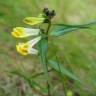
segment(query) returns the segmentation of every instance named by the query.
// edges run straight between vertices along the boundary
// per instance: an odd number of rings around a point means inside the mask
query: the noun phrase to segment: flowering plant
[[[47,58],[48,46],[49,48],[48,43],[49,39],[50,41],[49,37],[51,36],[52,37],[57,37],[62,36],[68,33],[81,29],[91,29],[91,26],[95,24],[96,24],[96,21],[81,25],[75,25],[59,24],[52,24],[52,20],[53,18],[56,14],[54,10],[51,10],[51,12],[48,8],[44,8],[42,14],[41,14],[36,17],[28,17],[24,18],[23,22],[30,25],[37,25],[38,23],[39,27],[37,29],[31,28],[18,27],[14,28],[12,32],[11,31],[12,36],[14,36],[16,38],[25,38],[30,36],[34,36],[34,39],[31,40],[24,43],[18,43],[16,46],[17,52],[21,53],[20,54],[25,56],[30,54],[34,54],[39,56],[42,64],[43,66],[44,71],[45,75],[45,78],[47,82],[48,88],[47,87],[48,96],[51,96],[52,92],[51,93],[52,89],[51,91],[52,86],[49,76],[49,71],[50,71],[48,67],[49,65],[51,69],[51,70],[55,70],[55,71],[59,72],[60,75],[63,79],[63,75],[65,75],[73,80],[75,80],[80,83],[82,83],[74,74],[66,69],[60,64],[59,64],[57,56],[55,56],[56,58],[55,62],[54,60],[50,59]],[[70,92],[71,96],[73,95],[71,94],[70,90],[66,92],[66,88],[64,91],[64,96],[68,96],[70,95],[65,95],[70,93],[68,92]],[[47,24],[47,27],[46,28],[42,28],[42,24],[43,25],[46,24]],[[53,26],[53,29],[50,31],[51,26]],[[36,48],[37,46],[36,50],[34,47],[35,47],[35,45],[37,45]]]

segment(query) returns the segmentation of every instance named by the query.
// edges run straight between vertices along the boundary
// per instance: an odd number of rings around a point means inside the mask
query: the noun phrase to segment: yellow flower
[[[41,17],[27,17],[22,21],[25,23],[30,25],[34,25],[38,24],[43,23],[45,18]]]
[[[29,41],[25,43],[20,43],[17,45],[16,46],[17,52],[18,52],[23,55],[34,54],[38,54],[38,50],[34,49],[33,46],[40,41],[41,37],[41,36],[37,37],[36,38]]]
[[[17,38],[22,38],[26,37],[34,35],[33,36],[40,34],[38,33],[40,33],[40,29],[34,29],[21,27],[17,27],[13,29],[13,32],[11,32],[12,36],[16,37]]]
[[[16,45],[17,51],[18,52],[23,55],[27,55],[28,53],[28,45],[25,43],[18,43],[20,44]]]

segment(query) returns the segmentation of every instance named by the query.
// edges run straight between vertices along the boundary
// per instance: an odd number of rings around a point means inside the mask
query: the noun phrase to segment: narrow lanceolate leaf
[[[67,34],[67,33],[75,31],[79,29],[84,29],[89,28],[93,25],[96,25],[96,21],[94,21],[84,24],[79,25],[75,25],[61,24],[54,24],[54,26],[55,26],[53,30],[50,34],[50,35],[55,36],[61,36]]]
[[[58,63],[56,61],[53,61],[53,60],[48,60],[49,65],[52,67],[54,70],[56,70],[57,72],[62,73],[62,75],[64,75],[65,76],[66,75],[68,77],[76,81],[78,81],[80,83],[82,82],[73,74],[71,72],[66,69],[61,65],[58,66]],[[60,67],[60,68],[59,68]]]
[[[80,28],[71,27],[59,26],[55,26],[57,27],[53,29],[53,31],[49,34],[52,36],[61,36],[73,31],[80,29]]]
[[[72,27],[76,27],[81,28],[79,27],[83,28],[86,27],[86,28],[91,26],[96,25],[96,20],[95,20],[93,21],[92,21],[88,23],[75,25],[70,24],[72,25],[68,24],[54,24],[54,26],[61,26]]]
[[[48,38],[42,38],[38,44],[39,49],[39,53],[42,65],[43,65],[43,69],[45,73],[45,80],[47,81],[48,87],[47,85],[48,89],[48,93],[49,91],[49,90],[53,91],[51,90],[52,86],[49,76],[48,71],[48,65],[46,64],[48,64],[46,56],[47,55],[48,47]]]
[[[48,46],[48,40],[46,38],[42,38],[38,44],[39,55],[41,60],[41,62],[43,65],[44,71],[46,76],[45,76],[47,80],[48,78],[48,72],[46,64],[46,57]]]

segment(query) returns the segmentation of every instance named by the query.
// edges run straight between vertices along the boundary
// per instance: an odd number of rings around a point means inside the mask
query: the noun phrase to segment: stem
[[[35,78],[39,76],[44,74],[44,72],[43,72],[36,74],[31,77],[31,78]],[[50,70],[47,71],[50,72],[54,69],[50,69]]]
[[[51,96],[50,87],[49,82],[47,80],[47,84],[48,92],[48,96]]]
[[[48,26],[48,27],[46,32],[47,36],[50,29],[51,25],[51,21],[49,21]]]
[[[48,78],[47,82],[48,94],[48,96],[51,96],[51,93],[50,88],[51,84],[49,80],[49,78]],[[48,69],[47,58],[46,59],[46,65],[47,73],[48,71]],[[48,76],[49,77],[49,72],[48,75]]]
[[[50,86],[51,84],[49,80],[47,80],[47,84],[48,92],[48,96],[51,96]],[[46,35],[48,35],[49,29],[50,31],[51,23],[51,19],[48,24],[47,30],[46,31]],[[46,67],[48,73],[48,68],[47,60],[47,56],[46,59]],[[50,74],[48,74],[48,75],[49,75]]]
[[[48,96],[51,96],[50,86],[50,82],[48,78],[47,82],[48,94]],[[46,67],[48,73],[48,68],[47,59],[46,57]],[[48,75],[49,77],[49,74]]]

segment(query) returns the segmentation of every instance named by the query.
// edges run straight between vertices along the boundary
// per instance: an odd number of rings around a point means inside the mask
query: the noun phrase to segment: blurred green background
[[[13,28],[13,27],[20,26],[28,27],[28,25],[24,24],[22,21],[24,17],[29,16],[36,16],[41,13],[43,8],[47,6],[48,7],[55,10],[56,11],[56,15],[54,19],[53,20],[54,23],[58,23],[77,24],[84,24],[96,19],[96,0],[46,0],[0,0],[0,96],[20,96],[18,90],[17,84],[20,78],[17,76],[13,76],[9,74],[9,71],[16,69],[17,70],[22,70],[27,74],[33,74],[36,72],[38,73],[42,68],[41,64],[39,64],[39,58],[36,57],[38,56],[22,56],[17,53],[16,50],[15,46],[17,42],[21,41],[23,40],[18,40],[13,38],[10,34]],[[68,69],[74,72],[74,74],[86,85],[82,86],[84,85],[73,84],[69,89],[73,91],[78,93],[80,95],[73,95],[76,96],[96,96],[96,26],[92,26],[92,30],[81,30],[62,36],[58,38],[53,38],[53,41],[57,48],[53,46],[51,41],[49,41],[50,45],[50,55],[48,56],[52,57],[58,50],[58,57],[60,58],[60,62]],[[24,83],[26,87],[25,96],[41,96],[43,95],[39,95],[35,92],[30,89],[27,84]],[[60,88],[59,82],[56,81],[57,85],[55,85],[54,90],[58,90],[61,95],[56,95],[59,96],[64,96]],[[42,83],[43,82],[42,80],[44,79],[41,79]]]

